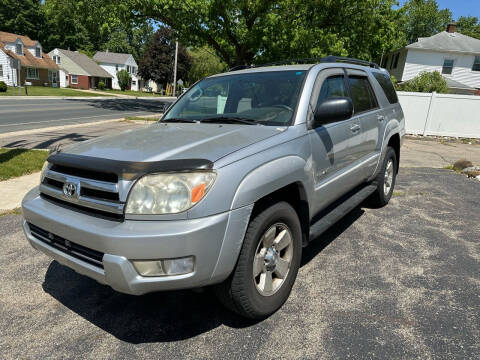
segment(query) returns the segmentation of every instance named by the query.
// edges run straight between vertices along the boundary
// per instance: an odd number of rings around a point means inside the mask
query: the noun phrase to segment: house
[[[4,81],[9,86],[23,86],[26,82],[38,86],[57,86],[58,80],[58,66],[42,51],[42,46],[37,40],[31,40],[28,36],[24,36],[5,32],[0,32],[0,81]]]
[[[446,79],[451,93],[471,94],[477,92],[480,87],[480,40],[467,36],[457,32],[455,22],[448,25],[447,30],[427,38],[419,38],[417,42],[411,44],[390,54],[383,59],[382,66],[386,68],[399,81],[407,81],[417,76],[422,72],[428,72],[439,71]]]
[[[93,60],[83,53],[56,48],[48,54],[60,69],[59,72],[60,86],[83,89],[87,90],[93,88],[98,88],[99,81],[102,81],[106,88],[111,88],[112,80],[113,77]]]
[[[122,70],[126,70],[131,76],[131,80],[130,89],[136,91],[140,90],[143,86],[143,82],[141,78],[137,75],[138,66],[136,62],[131,54],[114,53],[108,51],[104,52],[98,52],[94,55],[93,59],[104,69],[113,76],[112,85],[112,89],[120,89],[116,75],[118,71]]]

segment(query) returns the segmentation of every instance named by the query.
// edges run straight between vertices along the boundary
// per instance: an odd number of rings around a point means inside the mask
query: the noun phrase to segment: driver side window
[[[329,98],[336,97],[347,97],[348,95],[345,86],[344,75],[336,75],[326,78],[322,85],[318,98],[317,102],[317,106],[325,100]]]

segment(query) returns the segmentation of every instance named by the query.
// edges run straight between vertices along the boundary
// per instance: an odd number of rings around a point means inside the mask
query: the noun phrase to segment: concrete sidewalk
[[[23,176],[5,181],[0,181],[0,214],[4,212],[12,210],[20,207],[22,199],[28,191],[39,184],[40,178],[40,172],[35,173]]]

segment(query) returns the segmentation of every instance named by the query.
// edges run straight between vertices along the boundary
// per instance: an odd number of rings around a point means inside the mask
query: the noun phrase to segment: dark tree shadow
[[[45,291],[61,303],[88,321],[121,340],[134,344],[156,342],[168,342],[188,339],[223,325],[235,328],[245,328],[253,325],[257,322],[245,319],[225,309],[215,297],[212,290],[208,288],[201,292],[196,292],[187,290],[155,293],[141,296],[132,296],[119,293],[54,261],[49,264],[42,287]],[[303,250],[302,266],[308,263],[341,234],[365,212],[358,207]]]

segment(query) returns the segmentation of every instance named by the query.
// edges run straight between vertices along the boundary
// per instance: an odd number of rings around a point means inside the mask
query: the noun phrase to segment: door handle
[[[353,133],[355,133],[359,131],[360,131],[361,127],[360,129],[360,125],[356,124],[355,124],[351,126],[350,129]]]
[[[385,116],[383,115],[378,115],[377,118],[379,122],[382,122],[385,118]]]

